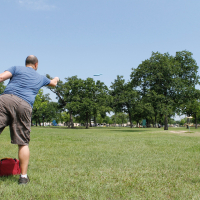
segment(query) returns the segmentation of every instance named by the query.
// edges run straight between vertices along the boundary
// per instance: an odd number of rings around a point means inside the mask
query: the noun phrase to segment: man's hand
[[[58,81],[60,80],[58,79],[60,78],[56,77],[55,78],[51,80],[49,85],[46,86],[50,86],[55,87],[56,86]]]
[[[58,77],[57,77],[53,78],[58,80],[57,81],[58,83],[59,79]]]

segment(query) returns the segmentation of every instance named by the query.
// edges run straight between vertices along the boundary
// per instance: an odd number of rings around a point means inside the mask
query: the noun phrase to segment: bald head
[[[38,61],[37,57],[33,55],[30,55],[26,58],[25,63],[26,67],[28,65],[34,65],[39,62]]]

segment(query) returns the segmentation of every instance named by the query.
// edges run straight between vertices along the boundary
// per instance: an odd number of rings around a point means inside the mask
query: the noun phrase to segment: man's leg
[[[28,145],[18,145],[19,149],[18,154],[20,165],[21,170],[21,174],[23,175],[27,174],[28,167],[29,161],[30,153]]]

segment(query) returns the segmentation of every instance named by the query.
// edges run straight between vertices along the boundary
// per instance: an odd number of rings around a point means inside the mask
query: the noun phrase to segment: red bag
[[[19,160],[10,158],[2,158],[0,161],[0,176],[5,176],[14,175],[21,174],[21,172],[19,164]]]

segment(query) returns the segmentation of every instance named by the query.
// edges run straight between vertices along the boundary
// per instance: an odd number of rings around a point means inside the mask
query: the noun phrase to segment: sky
[[[55,0],[0,0],[0,51],[1,61],[0,68],[2,72],[12,66],[24,66],[25,58],[31,54],[38,56],[39,62],[38,73],[44,75],[49,74],[53,77],[58,76],[61,80],[65,82],[65,78],[77,75],[78,78],[85,79],[89,77],[103,82],[109,87],[118,75],[123,76],[126,81],[130,80],[130,75],[133,68],[137,68],[145,59],[149,59],[153,52],[168,53],[174,56],[176,52],[186,50],[192,52],[198,66],[200,65],[200,0]],[[53,101],[56,97],[49,89],[44,89],[44,93],[49,93]],[[95,74],[104,74],[100,76],[92,76]]]

